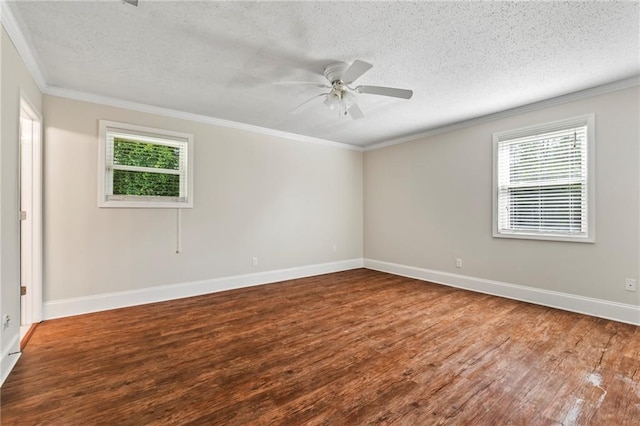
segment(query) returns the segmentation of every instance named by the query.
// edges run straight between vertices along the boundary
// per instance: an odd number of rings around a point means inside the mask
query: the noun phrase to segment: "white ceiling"
[[[105,1],[24,1],[8,3],[49,87],[77,91],[253,125],[358,146],[374,144],[634,76],[640,74],[640,11],[639,2],[212,2],[139,0],[138,8],[113,0]],[[281,86],[272,84],[283,80],[323,81],[323,67],[331,62],[361,59],[375,66],[356,83],[414,89],[414,98],[404,100],[361,94],[357,100],[366,117],[358,121],[338,116],[320,103],[294,115],[288,111],[323,90],[312,86]]]

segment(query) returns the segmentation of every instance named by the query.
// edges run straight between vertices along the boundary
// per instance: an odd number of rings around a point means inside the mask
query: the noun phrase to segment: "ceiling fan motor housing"
[[[348,68],[349,64],[342,62],[337,63],[333,63],[326,66],[324,72],[325,77],[333,86],[337,83],[343,84],[342,79],[343,75],[347,68]]]

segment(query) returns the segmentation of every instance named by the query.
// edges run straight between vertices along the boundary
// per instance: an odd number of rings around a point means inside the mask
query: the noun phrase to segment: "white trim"
[[[37,136],[32,142],[32,201],[31,212],[32,234],[31,284],[29,289],[31,301],[31,307],[29,315],[30,324],[38,323],[42,321],[42,276],[43,254],[43,217],[42,204],[43,194],[42,190],[43,180],[43,133],[42,116],[40,111],[36,109],[26,93],[21,90],[20,94],[21,108],[27,107],[29,113],[37,124],[39,129]]]
[[[313,265],[241,275],[218,278],[208,280],[167,285],[161,286],[68,299],[56,300],[44,303],[44,319],[46,320],[145,304],[196,296],[234,289],[336,272],[359,268],[363,267],[362,258],[353,259]]]
[[[292,140],[312,143],[344,149],[352,150],[360,152],[364,150],[362,147],[283,131],[213,117],[133,102],[69,89],[47,86],[43,91],[44,94],[82,101],[91,103],[127,109],[140,112],[152,114],[222,127],[242,130],[250,132]]]
[[[22,33],[13,14],[7,4],[6,0],[0,0],[0,20],[41,91],[45,94],[127,109],[224,127],[233,128],[288,139],[319,144],[357,151],[369,151],[416,140],[472,126],[561,104],[640,85],[640,76],[636,76],[544,100],[502,111],[462,121],[379,143],[372,144],[365,147],[301,135],[233,121],[127,101],[85,92],[50,86],[48,85],[39,65],[33,49]]]
[[[21,355],[19,348],[20,335],[18,332],[13,338],[10,343],[7,347],[2,353],[2,357],[0,363],[0,386],[2,386],[12,370],[15,366]]]
[[[194,180],[194,138],[193,134],[105,120],[100,119],[99,123],[98,176],[98,207],[106,208],[193,208]],[[112,177],[107,178],[107,157],[106,153],[108,148],[107,133],[112,135],[119,132],[125,134],[130,133],[137,135],[148,135],[148,139],[160,144],[180,147],[182,159],[182,152],[186,149],[187,155],[186,174],[178,173],[180,177],[181,197],[174,199],[160,197],[114,196],[112,192]],[[182,195],[184,183],[186,179],[186,193]],[[110,168],[115,168],[112,163]]]
[[[640,326],[640,306],[625,304],[559,292],[496,281],[426,269],[365,258],[363,263],[365,268],[449,286],[526,302],[607,319]]]
[[[636,76],[590,88],[544,100],[474,118],[431,129],[415,134],[402,137],[379,143],[366,146],[363,151],[370,151],[409,142],[428,137],[453,131],[501,119],[523,114],[558,105],[625,89],[640,85],[640,76]]]
[[[607,319],[640,326],[640,306],[625,304],[599,299],[496,281],[369,259],[355,259],[277,270],[154,287],[46,302],[43,307],[45,320],[171,300],[208,294],[223,291],[348,270],[364,267],[369,269],[487,294]]]
[[[0,21],[26,65],[40,91],[44,91],[47,86],[46,79],[43,74],[39,65],[37,58],[29,41],[24,36],[16,19],[8,5],[6,0],[0,0]]]
[[[47,82],[32,45],[25,37],[21,30],[13,13],[5,0],[0,0],[0,21],[12,41],[41,92],[45,94],[109,106],[122,108],[195,122],[248,131],[255,133],[287,139],[318,144],[356,151],[363,151],[362,147],[273,129],[197,114],[148,105],[90,93],[57,87],[50,86]]]
[[[313,143],[361,152],[375,150],[461,129],[558,105],[633,87],[640,85],[640,75],[628,78],[521,106],[431,129],[415,134],[405,136],[387,141],[366,146],[360,146],[317,138],[223,119],[143,104],[59,87],[45,86],[42,90],[44,94],[126,109],[223,127],[238,129],[261,134],[304,142]]]
[[[492,197],[492,237],[497,238],[556,241],[589,243],[595,243],[596,202],[595,191],[596,180],[595,151],[595,112],[584,115],[505,131],[493,132]],[[586,196],[587,228],[585,233],[578,235],[572,235],[568,233],[542,233],[529,232],[513,229],[509,226],[502,230],[499,226],[499,206],[500,202],[499,187],[499,171],[500,167],[499,148],[501,143],[521,138],[545,134],[562,129],[567,129],[586,126],[586,144],[585,148],[587,158],[586,165],[587,179],[586,177],[587,192]]]

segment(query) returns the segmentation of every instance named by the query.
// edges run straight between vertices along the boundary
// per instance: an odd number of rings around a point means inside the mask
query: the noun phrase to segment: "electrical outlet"
[[[335,243],[332,248],[332,250],[334,253],[337,252],[337,246]]]
[[[255,267],[256,266],[258,266],[258,257],[252,257],[251,261],[251,265]]]
[[[462,260],[463,259],[457,258],[455,262],[456,268],[462,268],[463,265]]]
[[[627,278],[625,281],[625,290],[627,291],[634,292],[636,291],[636,287],[637,281],[634,279]]]

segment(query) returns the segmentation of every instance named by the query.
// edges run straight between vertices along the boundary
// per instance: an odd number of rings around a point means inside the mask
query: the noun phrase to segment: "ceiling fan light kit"
[[[326,96],[324,103],[330,110],[337,110],[339,115],[347,115],[348,110],[356,103],[356,96],[345,88],[346,87],[341,81],[337,80],[332,83],[332,89]]]
[[[306,104],[312,100],[321,96],[325,97],[323,104],[332,110],[337,110],[340,116],[345,116],[350,115],[352,119],[359,119],[365,117],[357,104],[357,98],[356,94],[369,94],[406,99],[410,99],[414,92],[410,90],[378,86],[358,86],[354,88],[349,85],[355,81],[367,71],[372,68],[372,64],[360,60],[356,60],[350,65],[343,62],[333,63],[326,66],[323,74],[329,84],[324,84],[309,82],[280,82],[280,84],[291,84],[312,85],[332,89],[327,93],[317,95],[292,110],[293,111]]]

